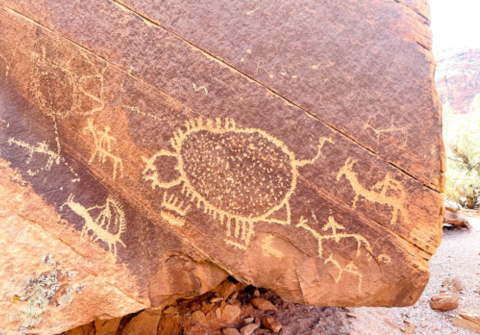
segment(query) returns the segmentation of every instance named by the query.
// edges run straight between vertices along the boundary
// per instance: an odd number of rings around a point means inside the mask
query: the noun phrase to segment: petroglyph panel
[[[290,300],[315,305],[374,305],[399,306],[413,303],[421,293],[429,274],[427,261],[439,246],[442,196],[423,184],[432,185],[436,174],[420,164],[417,172],[425,178],[418,182],[375,151],[393,138],[395,147],[413,148],[411,123],[389,112],[360,114],[341,114],[349,118],[347,127],[322,120],[316,110],[308,110],[281,85],[265,87],[265,80],[303,83],[309,72],[321,73],[328,65],[318,59],[309,61],[307,73],[281,61],[275,64],[257,58],[258,47],[243,45],[239,61],[249,63],[255,58],[255,74],[245,75],[239,69],[168,30],[160,29],[117,2],[83,0],[67,8],[57,0],[31,3],[7,0],[0,7],[0,31],[6,31],[9,50],[16,50],[15,57],[5,56],[2,39],[0,53],[11,60],[7,81],[0,79],[0,156],[17,175],[3,180],[27,187],[57,214],[39,216],[35,224],[41,226],[50,221],[48,231],[57,239],[64,240],[91,263],[91,271],[104,274],[109,288],[115,289],[123,282],[107,278],[121,272],[136,285],[121,286],[121,295],[157,308],[177,297],[192,297],[212,289],[228,275],[255,285],[272,288]],[[264,8],[252,5],[241,15],[253,20],[265,14]],[[320,80],[311,74],[318,95],[331,76]],[[350,133],[352,121],[361,123],[362,139]],[[61,303],[72,301],[72,290],[62,292]],[[103,314],[83,311],[92,319]],[[95,300],[95,306],[107,306],[109,302]],[[432,137],[429,148],[438,144]],[[319,11],[314,5],[308,15]],[[381,100],[371,96],[372,105]],[[44,320],[34,327],[44,327]]]
[[[324,162],[316,160],[314,167],[325,172],[319,173],[314,170],[306,171],[302,176],[351,205],[351,191],[345,187],[337,188],[336,175],[349,156],[372,169],[368,179],[375,181],[378,177],[374,170],[380,171],[380,175],[387,171],[396,179],[400,176],[402,185],[408,184],[407,206],[409,211],[415,213],[407,223],[400,215],[399,226],[393,228],[401,237],[431,253],[440,241],[438,233],[438,213],[441,206],[441,196],[427,189],[407,175],[378,158],[370,157],[368,151],[358,146],[358,142],[348,140],[305,112],[301,108],[244,76],[223,65],[204,52],[192,50],[191,44],[183,42],[174,35],[147,24],[143,20],[120,5],[110,3],[105,6],[95,3],[84,2],[79,5],[86,18],[82,25],[91,20],[90,25],[98,28],[92,35],[104,31],[108,35],[112,26],[122,30],[112,18],[127,21],[138,35],[126,34],[123,39],[113,40],[119,45],[118,50],[129,50],[123,54],[112,54],[110,49],[106,49],[82,29],[73,29],[68,20],[58,21],[54,26],[50,22],[39,20],[52,29],[57,29],[63,34],[76,34],[76,42],[91,50],[96,50],[98,55],[132,73],[148,83],[148,87],[140,89],[121,76],[117,78],[124,93],[121,105],[133,107],[128,114],[137,113],[137,123],[144,116],[151,118],[152,122],[143,124],[142,133],[157,132],[159,126],[163,131],[161,140],[156,136],[144,136],[138,143],[150,143],[154,146],[146,149],[150,156],[166,147],[158,143],[181,126],[185,120],[204,115],[209,118],[220,118],[234,117],[237,122],[243,122],[246,127],[255,126],[280,139],[302,160],[315,156],[315,143],[319,137],[326,137],[339,142],[335,148],[329,148],[335,153]],[[376,146],[377,138],[371,128],[364,129],[367,123],[378,130],[407,127],[405,119],[380,118],[383,112],[368,113],[361,126],[363,135],[372,131],[374,143],[364,145],[370,149]],[[182,121],[177,120],[163,113],[156,112],[155,103],[151,98],[156,88],[170,95],[169,104],[177,105],[175,113]],[[391,222],[392,209],[385,206],[373,209],[360,203],[356,210],[384,225],[392,227]],[[287,72],[289,77],[296,80],[301,77],[285,64],[279,63],[275,66],[265,66],[265,72],[280,71],[274,78],[284,78]],[[386,137],[396,146],[404,145],[403,131],[392,131],[378,137],[384,146]],[[7,3],[25,14],[36,18],[33,6]],[[414,229],[414,220],[428,223],[428,235],[436,235],[430,238]],[[147,72],[142,64],[152,64],[146,54],[156,54],[159,59]],[[309,71],[318,71],[323,68],[317,59],[308,64]],[[255,54],[255,49],[246,46],[242,59]],[[133,96],[133,92],[126,92],[125,86],[141,95],[142,99],[131,99],[124,96]],[[131,128],[129,134],[134,142],[139,130]],[[145,54],[138,55],[138,47],[132,49],[130,45],[140,45]],[[54,11],[58,9],[54,1],[47,6]],[[66,19],[71,12],[62,13],[61,20]],[[95,20],[98,14],[102,18],[100,26]],[[413,130],[409,128],[407,137],[410,141]],[[208,89],[208,94],[202,89],[194,91],[202,86]],[[158,126],[153,120],[166,122]],[[414,148],[419,147],[412,142],[406,142]],[[376,101],[382,97],[373,96],[371,100]],[[423,204],[417,200],[429,198]],[[335,66],[334,62],[330,62],[328,68]],[[147,99],[154,104],[144,104]],[[316,65],[316,70],[311,69],[311,65]],[[349,122],[357,117],[348,117]],[[438,147],[437,155],[443,150]],[[177,54],[183,54],[179,60]],[[356,152],[353,157],[350,151]],[[300,132],[303,136],[295,136]],[[150,148],[158,148],[151,152]],[[419,163],[415,167],[424,166]]]
[[[411,175],[436,189],[442,189],[441,170],[441,120],[434,90],[434,65],[430,38],[428,6],[400,5],[396,2],[374,1],[374,5],[350,0],[341,4],[336,1],[306,1],[301,4],[293,3],[264,2],[246,1],[233,5],[226,1],[181,1],[177,3],[134,0],[120,1],[125,11],[139,12],[152,23],[173,32],[190,43],[208,52],[214,57],[276,92],[298,106],[345,133],[359,144],[369,148]],[[191,68],[192,78],[202,78],[195,64]],[[430,147],[433,138],[439,151],[432,154]],[[129,42],[118,40],[118,46]],[[159,66],[157,72],[164,71],[164,66]],[[133,55],[131,62],[140,59]],[[132,47],[128,53],[136,52]],[[209,95],[216,93],[209,89]]]

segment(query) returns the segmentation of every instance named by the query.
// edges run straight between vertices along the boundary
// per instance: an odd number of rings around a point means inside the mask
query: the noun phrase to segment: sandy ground
[[[408,320],[416,325],[413,334],[425,334],[447,335],[451,334],[464,335],[477,333],[463,328],[459,328],[452,325],[453,318],[456,314],[457,310],[445,312],[437,311],[430,308],[429,301],[431,297],[441,293],[442,283],[445,279],[456,277],[464,284],[465,289],[460,295],[460,308],[480,308],[480,295],[478,291],[480,287],[480,214],[475,217],[468,217],[472,229],[467,231],[455,229],[453,230],[443,229],[444,234],[442,243],[437,253],[430,262],[432,275],[428,284],[420,299],[413,306],[404,308],[356,308],[352,310],[356,317],[353,321],[353,335],[395,335],[406,334],[398,328],[408,329],[408,325],[404,320]]]

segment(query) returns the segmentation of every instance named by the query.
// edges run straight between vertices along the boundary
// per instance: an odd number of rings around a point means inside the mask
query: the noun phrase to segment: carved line
[[[67,200],[62,206],[68,205],[72,211],[84,219],[84,226],[82,230],[82,237],[90,231],[92,234],[92,240],[95,241],[100,240],[106,243],[109,249],[116,258],[117,253],[116,243],[120,243],[122,246],[126,247],[120,237],[122,233],[126,231],[126,221],[124,212],[121,204],[109,195],[104,206],[95,206],[87,209],[79,203],[75,202],[73,194],[71,194]],[[94,209],[102,209],[95,221],[89,212]],[[108,230],[112,229],[116,229],[117,233],[112,233]],[[115,211],[116,215],[112,215],[112,211]]]
[[[393,208],[391,224],[395,224],[401,213],[407,223],[409,220],[408,211],[404,211],[404,207],[407,195],[403,186],[396,180],[391,177],[390,173],[387,173],[383,181],[379,181],[373,186],[371,190],[365,188],[358,179],[357,174],[353,169],[353,165],[357,162],[353,158],[348,158],[344,165],[337,175],[337,182],[344,175],[345,177],[350,183],[355,193],[353,204],[353,208],[355,208],[360,196],[364,197],[366,200],[385,205],[392,206]],[[398,197],[386,195],[388,191],[393,191],[400,192],[400,196]],[[380,190],[377,192],[374,190]]]
[[[5,65],[5,76],[4,81],[5,83],[8,79],[10,68],[16,56],[17,50],[17,43],[15,43],[15,47],[14,50],[10,56],[9,60],[8,58],[1,54],[0,55],[0,59],[1,57],[4,61]]]
[[[339,272],[337,277],[334,277],[335,282],[338,284],[342,278],[343,273],[346,272],[353,274],[358,276],[359,280],[358,287],[358,291],[361,292],[361,290],[363,275],[361,272],[359,272],[357,267],[353,261],[352,261],[344,268],[341,266],[339,262],[333,259],[333,254],[332,254],[325,260],[325,264],[331,263],[337,268]]]
[[[370,123],[372,116],[370,116],[366,124],[365,125],[364,129],[368,129],[369,128],[374,132],[375,136],[377,139],[377,148],[379,144],[380,135],[391,132],[399,132],[399,131],[403,132],[403,133],[405,137],[404,141],[404,145],[406,145],[407,139],[408,134],[407,131],[413,125],[408,125],[401,127],[395,127],[394,124],[394,118],[391,119],[389,128],[384,128],[382,129],[373,127]]]
[[[93,119],[87,119],[87,127],[84,128],[84,134],[88,131],[93,135],[95,149],[90,158],[88,163],[92,163],[98,155],[98,159],[101,163],[105,163],[109,158],[112,162],[113,168],[113,179],[116,179],[117,173],[117,167],[120,173],[120,177],[123,177],[123,163],[121,158],[112,154],[111,151],[111,143],[116,140],[113,136],[109,135],[110,127],[106,126],[103,131],[97,130],[93,123]]]
[[[194,91],[197,92],[201,90],[203,90],[207,96],[208,92],[208,89],[204,86],[198,86],[194,83],[192,83],[193,85]]]
[[[332,230],[332,233],[328,235],[322,235],[315,230],[306,224],[309,222],[301,217],[296,227],[300,227],[310,232],[318,241],[318,247],[319,257],[322,258],[323,256],[323,240],[333,240],[338,244],[342,239],[351,238],[355,239],[357,242],[357,256],[361,255],[360,254],[360,248],[363,242],[366,250],[370,253],[372,253],[372,249],[370,244],[366,238],[359,234],[338,233],[337,230],[344,230],[345,228],[341,225],[337,223],[333,216],[330,216],[329,219],[328,224],[323,227],[324,231]]]
[[[53,165],[53,164],[58,165],[62,163],[69,168],[70,171],[76,178],[71,181],[76,182],[81,180],[78,175],[59,153],[50,150],[48,144],[45,142],[39,142],[34,146],[21,140],[18,140],[14,138],[10,138],[8,141],[9,145],[15,145],[28,150],[29,155],[26,161],[26,164],[30,164],[33,159],[33,155],[36,153],[41,154],[48,156],[45,166],[39,169],[35,170],[27,169],[27,174],[31,176],[35,176],[42,171],[50,171]]]

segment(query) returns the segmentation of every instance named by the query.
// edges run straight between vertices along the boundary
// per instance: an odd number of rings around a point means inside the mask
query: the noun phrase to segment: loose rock
[[[266,317],[262,318],[262,325],[266,328],[270,329],[271,331],[275,333],[280,331],[282,327],[282,326],[275,318],[271,317]]]
[[[87,325],[84,325],[80,327],[70,330],[64,333],[63,335],[95,335],[95,328],[92,323]]]
[[[101,320],[97,320],[94,322],[95,330],[95,335],[109,335],[114,334],[117,332],[120,322],[123,319],[119,318],[114,318],[116,319]]]
[[[235,328],[225,328],[223,329],[222,330],[222,334],[225,335],[240,335],[240,332]]]
[[[215,292],[219,295],[225,299],[227,299],[233,292],[237,290],[237,285],[228,280],[225,280],[225,281],[221,283],[221,285],[217,287],[214,291]]]
[[[443,287],[452,292],[456,293],[460,293],[465,290],[465,286],[464,285],[458,277],[454,277],[452,278],[448,278],[443,281],[442,286]]]
[[[154,313],[147,311],[143,311],[135,316],[131,321],[127,323],[126,327],[122,330],[122,335],[156,335],[159,322],[161,315],[158,313]]]
[[[271,302],[265,299],[261,298],[253,298],[251,301],[252,305],[258,309],[264,311],[274,311],[276,308]]]
[[[207,327],[208,323],[207,319],[205,315],[202,311],[198,310],[192,314],[192,319],[196,321],[198,323]]]
[[[178,335],[182,332],[183,328],[180,322],[179,323],[179,318],[180,317],[177,316],[173,317],[162,317],[160,320],[158,328],[158,334],[167,335]]]
[[[164,309],[162,313],[166,315],[174,314],[178,314],[178,309],[174,307],[170,306],[165,309]]]
[[[258,327],[255,323],[244,326],[240,330],[241,335],[249,335],[253,334]]]
[[[221,312],[221,321],[223,321],[227,323],[233,323],[236,319],[236,318],[240,316],[241,312],[241,308],[237,306],[231,305],[229,305],[229,304],[225,306]]]
[[[459,297],[454,295],[448,294],[442,294],[440,295],[434,296],[430,301],[430,305],[432,309],[436,310],[447,311],[452,310],[458,307],[459,303]]]
[[[460,309],[455,317],[453,321],[453,325],[460,327],[469,329],[478,332],[480,332],[480,312],[478,311],[469,311],[464,309]]]
[[[457,227],[458,228],[470,228],[470,226],[467,219],[461,216],[460,214],[451,212],[447,210],[444,217],[443,223],[447,224],[451,224]]]
[[[407,334],[413,334],[415,330],[416,326],[416,324],[414,323],[409,323],[408,329],[407,330]]]

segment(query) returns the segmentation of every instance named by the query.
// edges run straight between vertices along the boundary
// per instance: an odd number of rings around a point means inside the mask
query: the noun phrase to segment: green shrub
[[[447,182],[445,195],[448,200],[453,201],[464,207],[472,209],[480,206],[480,116],[479,99],[475,99],[472,105],[471,112],[467,114],[459,114],[447,106],[444,106],[443,127],[443,131],[447,157]]]

